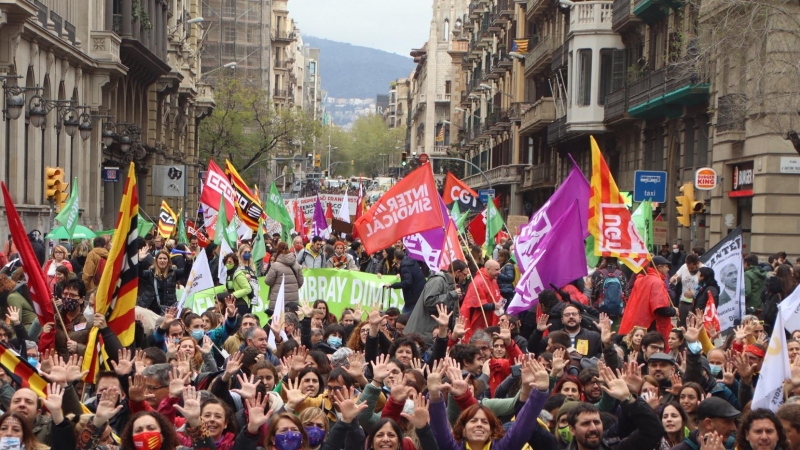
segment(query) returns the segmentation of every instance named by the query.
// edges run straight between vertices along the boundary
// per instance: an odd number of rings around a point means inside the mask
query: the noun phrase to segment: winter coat
[[[619,329],[619,335],[625,335],[635,326],[649,328],[655,321],[656,330],[661,333],[666,343],[672,328],[671,318],[655,312],[657,310],[670,307],[671,303],[664,281],[664,276],[651,267],[647,267],[645,275],[638,276],[625,307]]]
[[[426,281],[418,261],[406,256],[401,262],[399,273],[400,277],[400,281],[391,285],[391,289],[402,289],[404,298],[404,312],[411,312],[416,304],[425,286]]]
[[[50,259],[45,262],[45,264],[43,268],[43,272],[47,281],[48,285],[52,291],[56,283],[56,279],[55,275],[49,275],[50,267],[56,262],[52,259]],[[72,264],[67,260],[62,260],[61,265],[65,266],[70,272],[74,272]]]
[[[782,296],[783,286],[780,278],[772,276],[766,280],[766,292],[764,297],[763,306],[761,317],[764,321],[766,330],[770,331],[774,325],[778,313],[779,303],[783,300]]]
[[[716,307],[719,307],[719,288],[715,286],[711,286],[703,284],[701,284],[699,288],[696,292],[692,306],[691,311],[695,311],[697,309],[705,310],[708,300],[709,292],[713,299]]]
[[[466,288],[465,296],[460,309],[460,315],[466,318],[467,322],[467,332],[463,338],[466,343],[475,331],[484,329],[488,327],[497,325],[498,319],[495,309],[497,305],[502,299],[497,281],[489,276],[485,268],[481,268],[469,287]]]
[[[765,286],[766,272],[761,267],[757,266],[751,266],[744,272],[745,278],[745,290],[746,306],[747,308],[760,309],[763,307],[763,295]]]
[[[447,272],[443,271],[433,275],[428,279],[410,316],[404,331],[405,334],[416,333],[422,336],[431,346],[433,342],[432,330],[438,326],[436,321],[432,316],[437,316],[437,305],[444,304],[450,312],[454,311],[458,314],[457,306],[459,297],[455,289],[453,277]]]
[[[247,272],[242,267],[238,267],[227,271],[225,285],[227,290],[236,300],[236,304],[243,304],[250,305],[250,299],[253,295],[252,288],[249,282]]]
[[[156,276],[155,269],[142,270],[142,264],[139,265],[139,293],[137,301],[137,305],[150,310],[160,315],[162,314],[162,308],[175,305],[178,301],[176,293],[177,280],[187,272],[191,271],[191,264],[189,262],[183,269],[179,269],[169,268],[165,277]]]
[[[344,253],[342,256],[338,256],[334,255],[327,260],[326,268],[330,268],[350,270],[358,271],[359,269],[357,265],[355,260],[352,255],[348,253]]]
[[[324,256],[321,252],[318,254],[313,251],[313,247],[310,242],[302,251],[298,252],[296,259],[298,264],[302,267],[303,266],[310,269],[313,268],[323,268],[325,265],[325,260]]]
[[[497,278],[497,282],[503,297],[508,300],[512,299],[514,295],[514,291],[515,267],[514,263],[509,261],[501,269]]]
[[[83,267],[82,276],[82,280],[84,283],[87,292],[97,288],[94,282],[94,277],[98,264],[101,259],[107,259],[109,253],[107,249],[103,247],[99,247],[91,250],[91,252],[87,255],[85,263]]]
[[[31,303],[25,298],[25,290],[20,289],[25,285],[17,285],[14,290],[7,293],[0,294],[0,297],[6,296],[4,300],[0,300],[0,304],[5,304],[3,308],[0,308],[0,313],[4,318],[7,313],[7,306],[13,306],[20,310],[20,320],[27,330],[29,329],[32,322],[38,317]]]
[[[265,279],[265,284],[270,288],[269,295],[269,309],[274,309],[278,294],[281,281],[285,279],[284,284],[285,301],[287,304],[291,302],[299,302],[299,290],[302,286],[304,282],[302,271],[302,267],[297,263],[297,259],[294,253],[279,254],[272,262]]]

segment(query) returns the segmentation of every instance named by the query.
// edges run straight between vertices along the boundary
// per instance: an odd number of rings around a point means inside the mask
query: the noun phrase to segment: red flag
[[[305,239],[307,235],[306,219],[304,213],[304,212],[300,206],[298,201],[294,201],[294,227],[297,233],[301,235]]]
[[[190,238],[193,236],[198,239],[198,244],[201,248],[205,248],[210,242],[208,238],[201,231],[197,229],[193,221],[186,221],[186,231]]]
[[[449,267],[452,261],[456,259],[466,261],[461,245],[459,244],[458,231],[454,223],[451,219],[448,223],[447,232],[444,244],[442,248],[442,253],[439,265],[440,270],[449,270]]]
[[[213,160],[209,160],[208,169],[200,201],[212,209],[219,208],[220,202],[220,197],[224,195],[226,202],[226,213],[229,224],[232,219],[236,211],[235,206],[235,199],[236,197],[234,189],[224,172]]]
[[[704,311],[703,318],[704,327],[708,330],[715,330],[717,335],[721,330],[721,325],[715,304],[712,297],[710,292],[708,292],[708,300],[706,307]],[[713,332],[708,334],[714,334]]]
[[[388,191],[365,213],[356,221],[354,225],[368,254],[372,254],[381,249],[387,248],[403,237],[434,228],[443,228],[444,224],[431,165],[427,164],[412,172]]]
[[[325,219],[330,222],[331,221],[332,221],[334,217],[332,209],[332,205],[329,201],[326,206]]]
[[[27,278],[27,284],[34,309],[42,325],[55,322],[55,314],[50,292],[42,270],[35,255],[21,219],[12,200],[9,192],[4,182],[2,182],[2,188],[8,223],[12,239],[17,248],[24,272]],[[40,351],[51,348],[55,345],[55,327],[49,333],[40,335],[39,346]]]
[[[480,214],[479,214],[471,221],[467,227],[467,229],[472,236],[473,240],[477,245],[481,246],[485,243],[486,239],[486,212],[485,210]]]
[[[451,205],[454,201],[459,201],[459,207],[462,212],[469,210],[478,211],[483,205],[478,199],[479,197],[477,193],[462,181],[455,177],[452,173],[448,172],[446,179],[442,198],[446,205]]]
[[[356,203],[356,207],[355,220],[356,221],[366,212],[365,203],[365,199],[363,195],[363,189],[361,177],[359,177],[359,186],[357,199]],[[354,227],[353,232],[354,238],[358,238],[358,231]]]

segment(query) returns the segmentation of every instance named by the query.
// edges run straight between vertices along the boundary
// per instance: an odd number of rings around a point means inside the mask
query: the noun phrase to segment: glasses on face
[[[657,352],[663,352],[665,347],[661,346],[651,345],[647,348]]]

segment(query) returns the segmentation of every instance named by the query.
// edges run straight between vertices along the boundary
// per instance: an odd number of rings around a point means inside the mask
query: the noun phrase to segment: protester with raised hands
[[[56,450],[71,450],[75,449],[76,442],[72,424],[65,416],[62,410],[62,404],[64,392],[64,388],[56,383],[52,383],[47,386],[46,397],[41,404],[49,411],[51,416],[53,425],[51,429],[53,436],[51,449]],[[32,449],[45,448],[47,447],[35,441],[35,436],[32,431],[26,427],[20,421],[20,427],[23,432],[21,435],[16,436],[10,423],[6,423],[0,418],[0,435],[19,438],[25,449]]]

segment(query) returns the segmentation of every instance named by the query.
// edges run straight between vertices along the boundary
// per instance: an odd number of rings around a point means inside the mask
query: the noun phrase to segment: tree
[[[257,163],[279,152],[290,154],[299,152],[305,157],[305,150],[311,148],[314,140],[320,136],[321,125],[299,107],[277,108],[271,100],[268,92],[255,89],[234,78],[222,78],[215,87],[215,98],[216,106],[211,116],[203,121],[200,128],[200,152],[202,158],[229,159],[237,168],[241,174]]]
[[[405,133],[404,128],[388,128],[383,118],[375,113],[359,118],[354,122],[350,130],[346,131],[336,128],[331,130],[331,142],[333,146],[338,148],[331,158],[333,162],[341,162],[332,169],[333,175],[375,177],[380,175],[383,170],[388,171],[389,157],[379,155],[395,155],[395,161],[399,161],[400,151],[395,148],[403,145]]]

